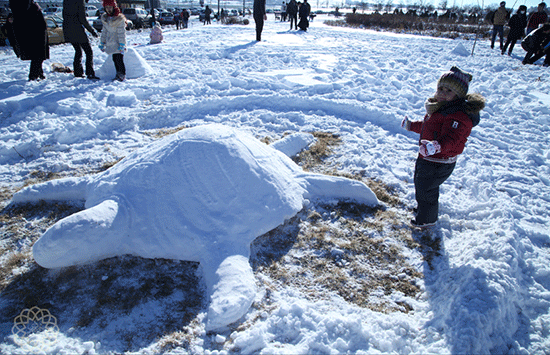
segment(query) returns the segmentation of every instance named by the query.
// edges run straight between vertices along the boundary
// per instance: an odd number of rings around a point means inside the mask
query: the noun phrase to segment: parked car
[[[63,9],[62,7],[47,7],[47,8],[43,10],[44,15],[47,16],[51,16],[56,15],[60,17],[62,17]]]
[[[86,16],[88,17],[92,17],[97,16],[97,12],[98,10],[96,6],[90,5],[86,5],[85,8]]]
[[[139,8],[126,8],[122,10],[122,12],[126,18],[132,22],[134,28],[142,28],[147,26],[148,24],[149,16],[148,12],[143,9]]]
[[[65,39],[64,38],[62,25],[59,25],[55,18],[51,16],[46,16],[48,17],[45,17],[47,28],[48,38],[49,44],[56,44],[65,43]]]
[[[161,25],[169,24],[173,24],[175,23],[174,18],[174,14],[173,14],[170,12],[161,12],[160,16],[159,16],[158,20]]]

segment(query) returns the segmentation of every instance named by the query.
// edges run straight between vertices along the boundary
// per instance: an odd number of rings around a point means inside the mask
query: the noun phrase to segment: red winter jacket
[[[445,163],[452,163],[456,161],[456,157],[463,152],[467,140],[473,127],[479,123],[479,113],[469,115],[465,113],[465,102],[462,98],[452,102],[436,111],[430,116],[426,115],[422,121],[411,122],[410,130],[420,134],[420,140],[438,141],[441,146],[441,152],[431,156],[421,158],[431,161]]]

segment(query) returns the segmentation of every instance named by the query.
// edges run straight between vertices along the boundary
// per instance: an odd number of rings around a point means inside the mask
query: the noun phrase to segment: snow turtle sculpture
[[[38,264],[49,269],[94,262],[105,258],[128,254],[149,258],[167,258],[200,262],[210,297],[206,326],[208,330],[221,328],[240,319],[247,311],[256,294],[254,278],[249,262],[250,243],[258,236],[269,231],[297,213],[307,198],[344,198],[371,205],[379,204],[377,198],[365,184],[354,180],[305,172],[283,153],[259,141],[247,133],[221,125],[207,125],[183,130],[137,150],[106,171],[93,176],[61,179],[26,187],[14,195],[12,201],[18,203],[42,200],[85,200],[85,209],[59,221],[45,232],[33,246],[33,255]]]

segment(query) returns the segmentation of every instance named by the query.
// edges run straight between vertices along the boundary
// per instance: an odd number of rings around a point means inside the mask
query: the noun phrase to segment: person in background
[[[508,55],[510,56],[517,41],[523,37],[526,25],[527,25],[527,18],[526,14],[527,8],[525,5],[520,5],[518,9],[516,14],[512,16],[508,24],[510,28],[510,30],[505,44],[500,54],[504,55],[509,45]]]
[[[182,22],[182,27],[186,29],[187,28],[188,28],[189,13],[186,9],[183,9],[181,14]]]
[[[299,16],[300,20],[298,24],[298,27],[302,30],[306,32],[309,26],[309,20],[308,20],[311,10],[310,4],[306,1],[308,0],[303,0],[303,2],[300,7],[299,10]]]
[[[547,5],[543,2],[541,2],[538,6],[536,12],[530,14],[528,18],[528,20],[526,34],[527,35],[539,27],[539,25],[546,23],[548,20],[548,15],[545,10]]]
[[[257,41],[261,41],[261,34],[263,30],[264,22],[264,20],[267,20],[266,9],[266,0],[254,0],[253,9],[253,17],[255,22],[256,32],[256,39]]]
[[[181,16],[179,12],[175,12],[174,15],[174,21],[176,26],[176,30],[179,30],[181,21]]]
[[[506,1],[501,1],[499,8],[495,11],[493,19],[493,29],[491,43],[491,49],[493,49],[497,34],[498,34],[500,42],[500,49],[503,50],[504,40],[504,25],[509,17],[509,13],[506,9]]]
[[[45,79],[45,77],[42,66],[44,60],[49,59],[49,50],[47,28],[45,20],[40,6],[33,0],[10,0],[9,2],[13,15],[13,27],[15,38],[20,51],[20,59],[25,61],[30,59],[29,80],[31,81]]]
[[[150,44],[157,44],[162,42],[163,40],[163,36],[161,26],[159,22],[155,22],[152,27],[152,29],[150,35]]]
[[[287,6],[287,13],[289,18],[290,24],[290,30],[294,29],[297,30],[297,20],[298,8],[297,4],[295,0],[290,0],[290,1]]]
[[[95,74],[93,66],[93,51],[84,29],[88,30],[94,38],[99,36],[86,19],[85,6],[84,0],[63,0],[63,34],[66,41],[71,43],[75,51],[73,66],[74,77],[84,77],[84,70],[82,66],[82,51],[84,51],[86,58],[86,67],[85,72],[88,79],[95,80],[99,79]]]
[[[205,16],[204,25],[211,24],[211,16],[212,12],[208,5],[206,5],[205,10]]]
[[[527,35],[524,39],[521,44],[522,46],[527,52],[521,64],[533,64],[539,59],[546,55],[546,57],[543,66],[550,66],[550,59],[548,54],[550,53],[550,24],[544,24],[538,28]]]
[[[123,58],[123,55],[126,50],[126,19],[119,9],[115,0],[103,0],[103,4],[105,11],[101,18],[103,24],[103,28],[99,46],[100,50],[112,56],[113,61],[115,66],[116,74],[115,80],[124,81],[126,76],[126,70]]]
[[[285,1],[283,1],[281,7],[281,14],[280,18],[281,22],[282,22],[286,21],[286,17],[287,5]]]
[[[453,66],[450,71],[443,74],[437,82],[437,89],[433,97],[428,98],[425,104],[426,114],[423,121],[410,121],[406,116],[400,125],[407,130],[420,134],[419,145],[419,155],[416,161],[414,176],[415,192],[418,205],[415,218],[411,222],[411,226],[417,228],[423,228],[435,225],[438,219],[439,203],[439,186],[447,180],[454,170],[458,156],[463,152],[467,140],[472,130],[480,121],[480,112],[485,106],[485,98],[479,94],[468,94],[469,84],[473,76]]]
[[[13,20],[14,22],[13,14],[9,13],[6,19],[6,23],[1,28],[2,32],[6,38],[7,42],[6,44],[12,47],[12,48],[14,52],[19,59],[20,55],[20,51],[16,40],[15,37],[13,26]]]

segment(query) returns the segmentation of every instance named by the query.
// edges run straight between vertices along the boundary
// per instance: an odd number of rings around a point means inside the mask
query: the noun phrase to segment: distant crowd
[[[510,17],[511,12],[506,9],[506,2],[502,1],[498,9],[491,14],[490,19],[493,25],[493,30],[491,40],[491,48],[494,48],[497,35],[499,36],[501,54],[503,55],[507,52],[510,56],[517,41],[521,39],[521,46],[527,52],[522,62],[524,64],[533,64],[546,55],[543,66],[550,66],[550,26],[546,3],[542,2],[538,5],[537,10],[527,16],[527,7],[524,5],[520,5],[516,13]],[[509,32],[505,43],[504,41],[504,27],[507,23]]]
[[[499,8],[491,13],[488,18],[492,24],[491,48],[494,49],[497,36],[499,37],[501,54],[511,55],[515,45],[519,40],[526,53],[522,61],[523,64],[533,64],[544,57],[543,66],[550,66],[550,26],[546,3],[542,2],[538,4],[537,9],[528,15],[526,5],[520,5],[515,14],[511,15],[512,10],[506,10],[506,1],[501,1]],[[34,0],[10,0],[11,11],[1,29],[7,44],[12,46],[16,55],[23,60],[30,60],[29,80],[40,80],[45,78],[42,68],[43,61],[49,58],[48,36],[45,19],[39,6]],[[73,66],[75,76],[86,77],[94,80],[98,79],[93,69],[93,56],[92,49],[84,30],[89,32],[95,37],[99,36],[86,20],[84,0],[64,0],[63,13],[63,33],[66,41],[71,43],[75,49],[75,56]],[[119,9],[115,0],[103,0],[105,8],[113,10],[101,16],[104,30],[100,39],[100,49],[112,55],[117,72],[116,80],[125,80],[125,70],[122,58],[126,50],[125,27],[126,19]],[[290,29],[306,31],[315,15],[311,13],[311,7],[307,0],[300,2],[291,0],[287,2],[283,1],[279,12],[275,14],[277,19],[290,22]],[[256,40],[260,42],[264,23],[266,18],[266,0],[254,0],[253,16],[256,26]],[[184,9],[173,14],[176,29],[187,28],[190,15],[188,10]],[[152,22],[151,43],[158,43],[163,40],[161,28],[155,18],[155,11],[151,10]],[[207,4],[201,19],[206,25],[211,23],[212,11]],[[224,23],[228,13],[222,9],[218,19]],[[86,67],[82,66],[82,51],[86,56]],[[507,24],[509,31],[506,40],[504,36],[504,28]]]

